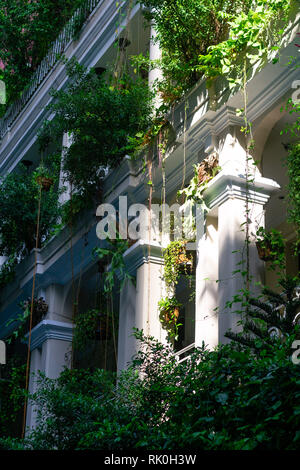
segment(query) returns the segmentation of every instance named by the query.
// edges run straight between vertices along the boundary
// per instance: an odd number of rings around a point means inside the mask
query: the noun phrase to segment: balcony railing
[[[21,97],[14,102],[8,109],[4,116],[0,121],[0,139],[2,139],[9,130],[12,124],[30,99],[38,87],[54,66],[58,62],[59,58],[66,48],[70,41],[72,41],[78,30],[79,25],[83,25],[98,4],[103,2],[105,0],[86,0],[85,4],[76,10],[71,18],[61,32],[55,42],[53,42],[47,54],[43,59],[38,67],[32,76],[29,87],[22,93]]]
[[[187,360],[192,353],[195,349],[195,343],[193,343],[178,351],[174,354],[174,355],[178,361],[178,363],[181,363]]]

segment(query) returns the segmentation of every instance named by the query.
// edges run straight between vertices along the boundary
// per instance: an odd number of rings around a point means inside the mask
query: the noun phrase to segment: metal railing
[[[45,56],[36,70],[32,75],[29,87],[22,93],[21,97],[14,102],[7,110],[4,116],[0,121],[0,139],[2,139],[9,130],[12,124],[27,103],[33,95],[38,87],[58,61],[65,48],[74,37],[78,31],[78,28],[82,27],[92,12],[99,3],[103,2],[103,0],[87,0],[84,4],[76,10],[71,18],[62,30],[55,42],[53,42],[46,56]]]
[[[195,348],[195,343],[191,343],[191,344],[187,346],[179,351],[177,351],[174,355],[178,361],[178,363],[180,363],[186,361]]]

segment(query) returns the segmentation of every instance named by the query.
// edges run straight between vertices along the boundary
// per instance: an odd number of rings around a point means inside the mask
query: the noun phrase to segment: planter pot
[[[193,254],[187,254],[185,250],[183,250],[175,261],[178,266],[179,264],[179,273],[183,275],[188,275],[192,274],[194,265],[194,259]]]
[[[32,314],[32,328],[33,328],[43,320],[46,315],[48,310],[48,306],[42,297],[38,299],[34,299]],[[25,302],[24,306],[30,310],[31,308],[31,299],[30,299]],[[28,317],[26,323],[25,328],[28,332],[29,331],[30,323],[30,317]]]
[[[49,191],[54,182],[52,178],[44,177],[45,176],[41,176],[37,177],[37,183],[41,186],[44,191]]]
[[[259,258],[264,261],[273,261],[276,259],[276,255],[272,254],[272,249],[271,244],[265,241],[257,241],[256,244],[257,249]]]
[[[163,312],[163,316],[166,323],[169,326],[176,323],[178,319],[179,315],[179,308],[175,306],[173,311],[167,310]]]
[[[205,183],[211,180],[217,170],[216,170],[219,164],[219,161],[217,153],[215,153],[210,156],[201,162],[198,167],[198,184],[200,185]]]

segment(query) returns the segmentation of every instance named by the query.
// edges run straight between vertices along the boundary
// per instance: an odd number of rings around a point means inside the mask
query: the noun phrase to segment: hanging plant
[[[197,165],[198,183],[199,186],[209,182],[213,177],[215,177],[220,170],[218,154],[215,152],[208,157],[203,160],[202,162]]]
[[[160,321],[164,329],[168,331],[169,338],[178,338],[178,327],[183,325],[178,323],[179,315],[182,304],[174,297],[167,297],[160,300],[158,304],[160,313],[159,316]]]
[[[6,256],[15,256],[19,261],[27,255],[36,245],[36,232],[40,189],[36,179],[36,174],[30,172],[21,165],[16,168],[14,172],[7,175],[1,179],[0,184],[0,254]],[[52,234],[58,218],[60,214],[60,207],[58,199],[58,191],[55,185],[48,191],[42,191],[40,205],[40,218],[38,247],[40,247]]]
[[[262,226],[256,231],[256,245],[258,253],[260,259],[264,261],[269,261],[273,262],[277,265],[282,265],[285,257],[285,244],[282,235],[278,230],[272,229],[270,231],[266,231]]]
[[[48,311],[48,305],[43,297],[39,297],[41,298],[34,298],[33,300],[32,317],[32,328],[38,324],[43,320],[46,315]],[[28,298],[27,300],[20,303],[20,305],[24,313],[24,319],[26,320],[25,329],[27,330],[29,329],[29,325],[31,308],[31,298]]]
[[[75,349],[82,350],[87,346],[89,341],[105,341],[111,339],[112,329],[112,321],[111,314],[97,309],[92,309],[80,314],[75,318],[75,326],[73,342]]]
[[[35,180],[40,187],[41,185],[42,190],[48,192],[53,185],[54,181],[49,170],[43,165],[41,164],[33,173]]]
[[[174,289],[174,288],[178,282],[180,275],[191,275],[193,270],[194,262],[194,256],[193,252],[188,253],[186,249],[187,240],[180,240],[178,241],[174,241],[169,244],[167,248],[163,250],[164,262],[164,280],[168,289]]]

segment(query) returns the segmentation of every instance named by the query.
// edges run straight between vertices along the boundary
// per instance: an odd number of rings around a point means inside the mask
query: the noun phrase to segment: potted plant
[[[197,167],[198,183],[200,185],[204,184],[211,180],[219,171],[220,170],[218,154],[217,153],[213,153],[208,157],[201,162]]]
[[[173,287],[177,284],[180,275],[191,275],[193,270],[194,264],[194,253],[188,253],[186,249],[187,241],[185,240],[177,240],[170,243],[164,251],[164,279],[166,283],[167,287]]]
[[[178,339],[178,329],[182,324],[178,322],[180,311],[182,304],[174,297],[167,297],[160,300],[158,304],[159,308],[159,318],[163,328],[167,330],[169,339]]]
[[[182,305],[174,296],[172,297],[167,297],[160,300],[159,302],[160,320],[163,325],[164,326],[168,328],[173,326],[177,323],[179,315],[179,310]]]
[[[264,261],[272,261],[279,260],[284,256],[285,248],[285,244],[283,238],[281,234],[278,230],[272,229],[270,231],[266,231],[262,226],[256,231],[256,245],[258,253],[259,258]]]
[[[43,297],[33,299],[32,318],[32,328],[38,324],[43,320],[46,315],[48,311],[48,305]],[[31,304],[31,298],[26,298],[28,299],[20,303],[20,306],[24,312],[23,315],[25,322],[25,328],[28,332],[30,325]]]
[[[34,171],[34,176],[36,181],[39,186],[41,186],[42,190],[46,191],[46,192],[50,190],[50,189],[54,183],[54,182],[53,178],[52,178],[49,170],[42,164]]]
[[[111,336],[111,319],[108,313],[96,309],[91,309],[86,312],[78,314],[75,320],[74,345],[79,350],[84,349],[88,343],[89,340],[94,340],[102,341],[109,340]]]

